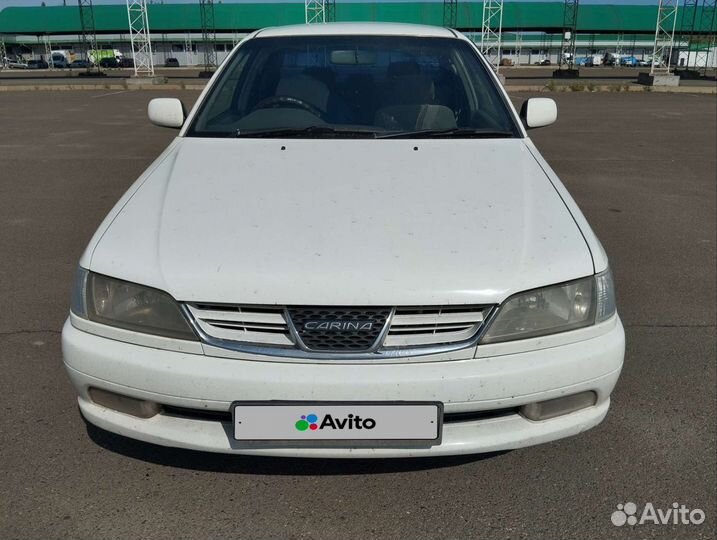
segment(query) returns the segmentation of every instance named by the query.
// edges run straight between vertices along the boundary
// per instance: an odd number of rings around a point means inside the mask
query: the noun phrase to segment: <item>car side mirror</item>
[[[181,128],[184,122],[185,118],[184,108],[182,103],[179,99],[173,98],[153,98],[148,105],[148,116],[150,121],[157,126],[173,128]]]
[[[535,128],[547,126],[553,124],[557,119],[557,106],[554,100],[550,98],[530,98],[522,105],[520,116],[526,128]]]

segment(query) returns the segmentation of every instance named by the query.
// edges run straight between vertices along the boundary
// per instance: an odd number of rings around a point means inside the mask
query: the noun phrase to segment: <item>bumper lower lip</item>
[[[86,420],[99,427],[124,436],[159,445],[209,452],[288,457],[329,458],[387,458],[444,456],[491,452],[521,448],[579,434],[599,424],[607,413],[610,402],[609,398],[595,406],[543,422],[532,422],[516,414],[484,421],[452,423],[444,425],[442,442],[439,446],[415,449],[385,448],[301,448],[244,449],[236,447],[231,434],[231,424],[213,421],[202,421],[159,415],[149,420],[142,420],[98,406],[79,397],[79,407]]]
[[[369,365],[298,364],[223,358],[155,349],[107,339],[78,330],[68,322],[63,331],[63,353],[68,374],[79,396],[80,409],[88,421],[109,431],[156,444],[204,451],[264,455],[318,457],[400,457],[450,455],[497,451],[533,445],[577,434],[598,424],[608,411],[610,394],[620,374],[624,351],[624,332],[617,318],[612,327],[603,334],[584,341],[544,349],[492,357],[439,362]],[[428,449],[239,449],[233,443],[228,423],[210,419],[184,418],[161,413],[149,419],[137,418],[94,404],[88,395],[91,387],[176,407],[226,411],[233,400],[261,400],[274,399],[320,401],[343,400],[389,400],[442,401],[447,414],[511,408],[585,391],[595,391],[597,398],[595,405],[561,416],[537,422],[516,414],[445,424],[441,444]]]

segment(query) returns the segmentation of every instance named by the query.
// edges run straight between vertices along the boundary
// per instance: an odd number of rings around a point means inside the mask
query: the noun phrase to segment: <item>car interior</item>
[[[263,49],[236,59],[233,66],[207,101],[206,113],[201,114],[196,127],[210,131],[253,131],[283,128],[301,129],[312,126],[327,126],[380,132],[434,130],[449,130],[461,127],[475,127],[510,130],[495,92],[489,92],[487,75],[470,74],[459,55],[447,48],[430,57],[424,50],[412,55],[410,51],[371,49],[357,50],[324,47],[312,49],[289,48]]]

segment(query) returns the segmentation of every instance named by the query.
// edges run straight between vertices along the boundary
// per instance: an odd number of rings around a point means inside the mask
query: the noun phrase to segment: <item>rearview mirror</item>
[[[175,98],[155,98],[150,101],[148,105],[148,116],[150,121],[157,126],[173,128],[181,128],[185,120],[184,108],[181,101]]]
[[[550,98],[530,98],[523,104],[520,115],[524,125],[528,128],[535,128],[542,127],[553,124],[557,119],[557,106],[554,100]]]
[[[376,63],[376,52],[371,50],[363,50],[353,49],[351,50],[333,50],[330,54],[330,61],[332,64],[343,65],[372,65]]]

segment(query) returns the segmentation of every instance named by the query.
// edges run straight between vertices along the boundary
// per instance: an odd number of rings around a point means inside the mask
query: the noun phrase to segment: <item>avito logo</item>
[[[300,419],[295,424],[296,429],[300,431],[305,431],[308,429],[315,430],[319,427],[316,422],[318,421],[318,416],[313,413],[306,415],[302,415]]]
[[[338,430],[349,429],[349,430],[372,429],[376,426],[376,421],[372,418],[362,418],[358,415],[350,414],[343,418],[334,417],[330,414],[325,415],[319,423],[319,416],[315,413],[311,413],[306,415],[301,415],[300,419],[295,423],[296,429],[300,431],[313,430],[334,429]]]

